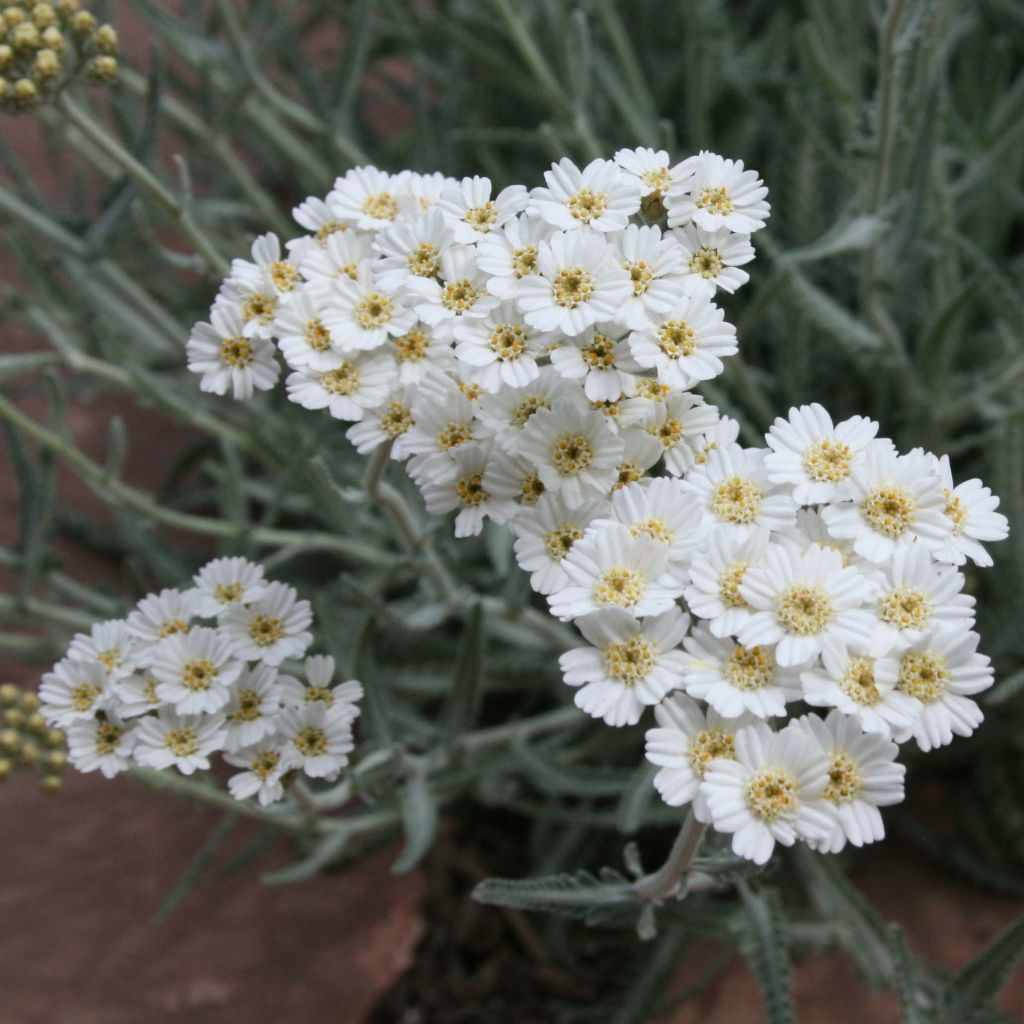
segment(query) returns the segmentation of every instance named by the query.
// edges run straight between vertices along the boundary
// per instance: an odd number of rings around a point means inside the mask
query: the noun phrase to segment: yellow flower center
[[[217,670],[213,662],[207,659],[194,659],[186,659],[181,668],[181,679],[184,686],[194,692],[201,692],[210,689],[217,675]]]
[[[525,349],[527,337],[525,329],[521,325],[505,324],[498,324],[490,337],[490,349],[503,361],[514,359],[520,356]]]
[[[706,187],[702,189],[696,201],[697,207],[708,211],[714,214],[723,215],[733,212],[734,206],[728,191],[723,185],[716,187]]]
[[[711,499],[711,510],[716,517],[722,521],[738,525],[748,525],[754,522],[761,508],[763,497],[762,490],[752,481],[737,474],[719,481],[713,489]]]
[[[719,576],[719,594],[720,598],[727,608],[750,608],[749,604],[742,596],[739,591],[744,575],[752,563],[748,561],[735,560],[728,563]]]
[[[593,448],[589,440],[583,434],[564,434],[557,440],[552,450],[552,460],[555,467],[562,476],[574,476],[585,470],[592,460],[594,455]]]
[[[383,191],[367,196],[363,203],[362,209],[369,217],[380,220],[394,220],[399,211],[398,201],[388,191]]]
[[[644,468],[635,463],[629,462],[622,462],[618,468],[618,474],[614,485],[614,489],[620,489],[631,483],[637,482],[646,476],[646,472]]]
[[[438,436],[438,445],[441,450],[447,451],[469,441],[473,440],[472,424],[464,422],[449,422]]]
[[[304,697],[304,702],[308,704],[319,701],[323,703],[328,707],[333,707],[335,699],[334,694],[331,688],[327,686],[311,686],[307,688]]]
[[[418,362],[426,357],[428,353],[429,338],[425,332],[419,329],[413,329],[406,334],[394,339],[396,350],[396,355],[398,362]]]
[[[100,689],[88,683],[80,683],[70,687],[71,707],[78,712],[85,712],[91,709],[100,694]]]
[[[615,365],[615,344],[613,339],[603,335],[595,335],[592,341],[580,349],[580,353],[583,359],[592,369],[601,370],[613,369]]]
[[[249,636],[258,647],[269,647],[284,637],[285,633],[283,625],[279,619],[273,616],[257,613],[252,616],[249,625]]]
[[[713,279],[720,275],[724,265],[718,249],[703,247],[696,250],[691,257],[689,263],[689,270],[693,273],[701,276],[706,279]]]
[[[484,392],[481,384],[466,380],[461,380],[457,382],[457,386],[462,393],[468,400],[473,401],[477,400]]]
[[[197,754],[199,750],[198,736],[195,730],[189,726],[183,726],[178,728],[169,730],[164,739],[165,747],[177,757],[182,758]]]
[[[281,756],[279,752],[270,750],[262,752],[256,755],[250,765],[250,769],[260,780],[265,780],[277,769]]]
[[[357,367],[349,360],[344,360],[342,366],[325,372],[321,378],[320,383],[324,390],[331,394],[346,396],[354,394],[359,388],[360,373]]]
[[[456,485],[456,490],[463,507],[470,507],[477,506],[487,501],[490,496],[483,486],[482,474],[476,473],[460,479]]]
[[[694,329],[684,321],[678,320],[672,320],[664,323],[657,331],[658,343],[662,351],[671,358],[676,359],[691,356],[696,348],[696,337]]]
[[[97,753],[101,755],[107,755],[115,753],[120,740],[124,733],[124,728],[108,721],[100,723],[97,727],[95,735],[95,748]]]
[[[812,481],[822,483],[837,483],[849,477],[854,454],[850,445],[832,438],[825,438],[806,448],[803,458],[803,466],[808,476]]]
[[[347,230],[347,226],[340,223],[332,221],[323,225],[316,231],[315,236],[316,241],[320,247],[325,247],[330,236],[335,233]]]
[[[239,707],[228,716],[231,721],[236,722],[254,721],[260,717],[262,705],[262,698],[258,692],[250,690],[241,690],[238,694]]]
[[[623,268],[628,271],[632,286],[634,296],[639,296],[646,293],[654,276],[653,272],[645,261],[639,260],[637,261],[623,261]]]
[[[306,340],[309,345],[314,351],[321,352],[328,351],[331,347],[331,338],[330,333],[319,318],[313,318],[307,322],[305,333]]]
[[[736,644],[732,652],[725,660],[723,667],[723,675],[732,686],[745,691],[757,691],[771,685],[775,677],[775,661],[771,651],[758,646],[748,647]]]
[[[530,395],[525,398],[517,405],[513,411],[510,422],[517,428],[523,428],[532,415],[541,408],[550,408],[550,402],[542,396]]]
[[[97,654],[96,659],[109,673],[117,668],[122,662],[122,656],[120,651],[116,649],[108,649]]]
[[[632,607],[642,599],[646,590],[647,578],[637,570],[624,566],[616,566],[602,572],[593,589],[592,596],[596,604],[604,606]]]
[[[908,651],[901,657],[899,676],[897,687],[900,691],[918,699],[926,705],[942,700],[948,692],[948,685],[951,677],[945,658],[932,652]]]
[[[666,191],[671,184],[671,180],[669,168],[665,167],[644,171],[640,176],[643,183],[651,192],[660,193]]]
[[[670,449],[679,443],[683,438],[682,426],[677,418],[669,417],[659,426],[647,428],[649,433],[661,441],[665,449]]]
[[[428,242],[422,242],[407,257],[407,262],[410,272],[415,275],[428,278],[436,276],[440,269],[439,253],[436,246]]]
[[[635,523],[630,528],[631,535],[635,538],[642,536],[647,536],[654,540],[669,544],[673,544],[675,537],[675,532],[663,519],[655,518],[649,518]]]
[[[864,776],[858,764],[846,753],[839,751],[833,751],[828,772],[829,781],[823,794],[824,799],[834,804],[846,803],[860,798],[864,792],[865,784]]]
[[[243,587],[241,583],[235,582],[230,583],[219,583],[214,586],[214,597],[219,603],[226,604],[234,602],[240,599],[243,593]]]
[[[950,489],[945,489],[946,505],[944,511],[945,515],[953,522],[953,536],[962,536],[967,524],[967,511],[960,497],[953,494]]]
[[[239,336],[222,339],[219,352],[221,361],[233,368],[243,368],[248,366],[253,362],[254,354],[251,342]]]
[[[621,643],[611,643],[603,650],[603,659],[606,672],[611,679],[631,687],[644,680],[657,665],[657,653],[655,647],[641,635],[636,635]]]
[[[875,680],[873,659],[861,656],[852,658],[846,670],[838,683],[844,694],[857,704],[869,707],[878,704],[882,699]]]
[[[536,505],[539,499],[546,489],[542,481],[540,480],[538,471],[534,469],[524,478],[521,490],[521,500],[523,504],[532,507]]]
[[[913,522],[916,514],[916,501],[903,487],[893,484],[884,484],[870,490],[864,499],[861,508],[863,516],[874,530],[890,538],[899,538]]]
[[[563,521],[554,529],[546,532],[542,537],[547,551],[552,560],[559,561],[567,555],[575,542],[582,538],[583,533],[582,529]]]
[[[243,318],[246,322],[255,320],[262,324],[268,324],[272,320],[276,310],[277,302],[276,296],[259,293],[251,293],[243,300],[241,310]]]
[[[594,290],[594,284],[591,275],[580,267],[573,268],[563,268],[555,278],[553,284],[553,292],[555,300],[559,305],[565,308],[575,308],[590,299]]]
[[[470,208],[466,211],[464,219],[475,230],[481,233],[486,233],[490,231],[497,219],[498,211],[493,201],[488,201],[482,206]]]
[[[391,320],[393,313],[393,305],[390,299],[384,295],[374,292],[363,297],[356,305],[356,320],[365,330],[378,329],[386,325]]]
[[[188,623],[181,618],[171,618],[161,623],[157,630],[157,637],[164,638],[176,634],[183,634],[188,633],[190,628]]]
[[[735,737],[720,728],[707,728],[690,737],[687,750],[690,766],[698,777],[703,778],[709,762],[716,759],[735,759]]]
[[[537,250],[534,245],[513,248],[512,261],[513,270],[515,278],[520,278],[532,274],[536,268]]]
[[[444,306],[459,315],[471,308],[480,294],[477,288],[467,279],[457,280],[446,284],[443,295],[442,300]]]
[[[392,402],[379,417],[378,423],[382,431],[389,437],[396,437],[406,432],[412,426],[412,418],[410,408],[398,402]]]
[[[270,265],[270,277],[279,291],[286,292],[291,291],[299,281],[299,273],[293,265],[286,261],[276,261]]]
[[[792,815],[798,808],[798,784],[796,778],[786,769],[779,767],[765,767],[757,771],[746,784],[744,794],[748,808],[754,816],[762,821],[770,823]]]
[[[879,618],[884,622],[901,630],[911,629],[920,630],[924,628],[931,614],[931,607],[928,598],[920,589],[914,588],[899,587],[884,595],[880,601],[878,609]]]
[[[776,613],[779,621],[788,633],[798,636],[815,636],[825,630],[835,619],[835,611],[827,591],[819,584],[793,583],[786,587],[777,598]]]
[[[294,745],[301,754],[306,757],[320,756],[326,753],[328,746],[326,733],[322,729],[311,726],[307,726],[298,732],[293,741]]]
[[[607,196],[603,193],[597,193],[587,188],[583,188],[569,199],[568,208],[573,217],[583,223],[588,224],[597,219],[604,213],[607,205]]]

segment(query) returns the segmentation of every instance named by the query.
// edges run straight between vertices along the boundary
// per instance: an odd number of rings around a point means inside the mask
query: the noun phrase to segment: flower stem
[[[645,901],[659,901],[674,896],[679,890],[695,857],[706,830],[706,825],[698,822],[691,809],[684,821],[665,862],[658,870],[639,879],[633,885],[634,896]]]

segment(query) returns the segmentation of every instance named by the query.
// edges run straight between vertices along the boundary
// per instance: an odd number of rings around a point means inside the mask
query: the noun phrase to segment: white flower
[[[392,391],[373,412],[364,412],[365,418],[348,429],[345,435],[361,455],[368,455],[383,443],[394,442],[391,454],[392,459],[402,459],[407,455],[403,439],[412,425],[412,407],[414,391],[413,386],[406,386]]]
[[[634,393],[636,374],[642,369],[635,361],[625,340],[616,338],[606,325],[589,328],[577,337],[567,340],[551,351],[551,365],[568,380],[581,382],[586,398],[593,402],[612,402]]]
[[[974,597],[962,593],[965,577],[949,565],[936,564],[928,550],[922,545],[910,545],[898,549],[885,569],[885,580],[876,605],[877,625],[871,651],[878,655],[885,654],[899,642],[911,642],[938,622],[969,628],[974,622]]]
[[[520,279],[516,297],[528,323],[542,331],[559,331],[574,338],[596,322],[607,322],[616,319],[622,305],[632,291],[629,275],[617,262],[614,248],[599,234],[589,229],[557,232],[538,245],[536,272]]]
[[[491,394],[505,387],[525,387],[539,376],[537,360],[554,340],[554,335],[540,332],[525,323],[522,315],[512,302],[502,302],[482,318],[461,322],[452,329],[456,340],[455,357],[469,367],[469,377]]]
[[[348,762],[348,754],[355,748],[352,733],[352,715],[344,708],[328,708],[320,701],[307,704],[300,708],[285,708],[279,720],[279,733],[283,741],[282,762],[286,769],[298,768],[311,778],[333,779]]]
[[[136,744],[133,754],[139,764],[161,770],[175,766],[183,775],[192,775],[195,771],[210,769],[209,753],[223,749],[225,737],[222,717],[215,715],[180,715],[166,707],[155,715],[140,719],[134,733]]]
[[[645,707],[655,705],[669,692],[679,686],[683,657],[677,647],[688,629],[689,617],[673,606],[662,614],[639,621],[627,612],[617,608],[607,608],[578,619],[576,625],[591,646],[573,649],[561,655],[559,662],[567,685],[580,687],[575,696],[575,704],[588,714],[612,726],[633,725],[638,721]]]
[[[514,548],[516,559],[521,569],[531,573],[530,586],[541,595],[548,595],[567,586],[570,579],[562,567],[562,562],[577,541],[581,540],[588,526],[597,518],[607,516],[610,510],[608,502],[601,498],[591,498],[579,504],[569,504],[561,494],[546,493],[541,495],[532,508],[524,508],[512,522],[511,528],[516,537]]]
[[[798,504],[807,505],[829,502],[845,496],[844,486],[865,450],[877,433],[879,424],[859,415],[834,426],[831,417],[821,405],[815,404],[790,409],[788,419],[777,418],[766,436],[766,442],[772,450],[764,459],[769,481],[793,485],[793,497]]]
[[[273,322],[280,304],[281,298],[269,274],[243,272],[230,275],[223,283],[216,297],[212,312],[227,310],[230,317],[236,316],[240,329],[239,337],[250,340],[255,339],[269,340],[273,333]]]
[[[536,273],[538,250],[539,244],[550,237],[554,229],[547,222],[534,218],[520,216],[509,221],[499,230],[494,230],[480,238],[476,246],[477,262],[481,271],[488,276],[487,287],[489,292],[504,299],[514,298],[518,291],[518,284],[523,278]]]
[[[919,449],[899,457],[888,445],[874,442],[867,447],[862,460],[852,471],[848,483],[848,494],[853,500],[825,506],[822,516],[832,536],[841,540],[850,539],[857,554],[879,565],[892,558],[897,548],[918,542],[930,548],[936,548],[949,538],[953,528],[944,513],[946,503],[939,476],[929,456]]]
[[[639,211],[641,195],[639,183],[622,173],[613,161],[595,158],[581,170],[568,158],[563,158],[543,174],[548,187],[538,187],[531,190],[528,214],[539,217],[563,231],[586,227],[601,232],[620,231],[628,225],[630,216]]]
[[[739,234],[749,234],[764,226],[771,208],[765,199],[768,191],[754,170],[744,170],[743,162],[730,160],[703,150],[699,155],[689,158],[681,167],[678,180],[669,190],[666,197],[669,227],[676,227],[692,222],[707,231],[715,231],[723,227]]]
[[[724,320],[724,312],[702,293],[690,295],[680,292],[671,307],[652,316],[647,326],[629,333],[629,344],[636,360],[643,367],[656,369],[659,382],[684,390],[702,381],[714,378],[724,370],[722,359],[738,352],[735,327]]]
[[[735,234],[727,228],[721,228],[715,231],[707,231],[694,224],[687,224],[672,231],[671,236],[681,249],[687,277],[685,287],[688,292],[703,291],[711,297],[717,288],[732,294],[750,278],[747,272],[738,268],[753,260],[755,253],[748,234]]]
[[[275,233],[267,233],[256,238],[251,247],[252,262],[239,259],[232,259],[230,277],[249,282],[256,286],[265,279],[269,280],[278,297],[282,297],[291,292],[300,281],[299,271],[293,262],[282,258],[280,242]]]
[[[828,780],[828,759],[820,745],[809,738],[803,728],[792,724],[779,732],[772,732],[766,724],[742,728],[735,734],[735,759],[717,759],[708,765],[701,785],[713,826],[717,831],[733,834],[732,851],[761,865],[768,861],[777,842],[790,847],[799,838],[809,841],[823,841],[831,834],[833,823],[831,808],[823,799]]]
[[[342,224],[355,226],[360,229],[376,231],[386,227],[398,217],[400,211],[399,198],[400,183],[395,177],[372,166],[351,168],[343,177],[336,179],[333,189],[326,198],[326,203],[335,219]]]
[[[862,732],[857,720],[833,710],[824,721],[815,714],[796,720],[809,736],[818,742],[829,759],[828,782],[823,794],[824,800],[832,806],[835,822],[830,835],[823,840],[810,842],[813,847],[829,853],[838,853],[848,842],[858,847],[884,838],[885,832],[879,807],[900,803],[904,798],[905,767],[897,762],[898,746],[883,736]]]
[[[522,211],[527,201],[526,188],[521,185],[512,185],[505,188],[492,200],[491,196],[492,188],[490,180],[485,177],[476,176],[463,178],[457,185],[443,191],[436,203],[436,208],[443,212],[452,227],[455,241],[464,244],[473,244],[486,235],[499,229],[508,221]]]
[[[319,308],[329,298],[335,282],[341,279],[358,280],[360,269],[368,265],[374,254],[372,248],[372,236],[351,230],[331,234],[322,246],[311,246],[299,262],[300,272],[308,283],[304,290]],[[295,300],[293,296],[285,306]]]
[[[360,421],[369,410],[380,407],[389,395],[396,376],[395,365],[391,357],[383,353],[355,353],[340,358],[334,368],[321,370],[308,367],[290,374],[286,381],[287,395],[290,400],[309,410],[327,409],[333,418],[350,421]]]
[[[278,666],[286,658],[301,657],[312,642],[312,636],[308,629],[313,619],[310,602],[298,599],[296,589],[276,581],[269,583],[261,597],[247,606],[233,605],[221,616],[221,629],[235,656],[244,660],[258,660],[269,666]]]
[[[175,634],[188,632],[195,614],[197,601],[193,591],[183,593],[175,589],[165,589],[156,594],[149,594],[139,602],[136,609],[127,617],[127,628],[133,639],[135,648],[140,657],[148,653],[167,637]]]
[[[547,489],[562,493],[570,504],[579,503],[587,494],[608,492],[616,480],[618,464],[624,452],[624,442],[613,433],[599,413],[582,410],[577,405],[567,406],[556,409],[540,409],[531,416],[523,432],[518,448],[520,454],[536,466],[540,479]]]
[[[88,634],[82,633],[75,634],[67,649],[69,659],[98,663],[112,679],[130,674],[138,664],[139,650],[135,638],[126,621],[118,619],[105,621],[92,626]]]
[[[435,205],[443,192],[448,189],[457,188],[459,184],[457,180],[449,177],[440,172],[435,172],[426,174],[408,171],[404,171],[398,176],[401,181],[403,194],[407,194],[413,202],[413,210],[422,213],[430,211]]]
[[[374,279],[383,291],[392,292],[402,287],[410,277],[434,278],[440,273],[442,257],[453,242],[453,231],[439,209],[433,209],[424,216],[397,222],[377,236],[374,246],[384,257],[375,262],[372,267]]]
[[[700,618],[707,620],[711,634],[716,637],[736,636],[749,619],[752,609],[740,592],[740,586],[747,572],[754,566],[758,565],[769,545],[770,530],[755,527],[745,539],[728,530],[716,529],[708,534],[702,549],[694,554],[689,567],[690,584],[685,590],[685,600],[692,613]]]
[[[735,731],[758,721],[752,716],[746,715],[733,719],[725,719],[713,709],[706,714],[695,701],[679,691],[667,697],[654,711],[659,727],[646,732],[646,759],[660,768],[653,781],[657,791],[668,806],[680,806],[691,803],[696,820],[706,823],[710,821],[707,805],[701,786],[708,764],[735,757]]]
[[[455,537],[477,536],[481,531],[486,516],[501,524],[516,513],[516,507],[513,501],[496,493],[488,486],[490,446],[478,443],[469,443],[456,448],[450,453],[449,468],[422,479],[421,483],[427,512],[438,516],[458,508],[454,526]]]
[[[648,471],[659,461],[662,455],[662,448],[658,441],[645,431],[637,429],[626,428],[619,431],[619,437],[623,444],[623,453],[616,470],[616,481],[613,487],[618,490],[631,484],[646,480]],[[615,409],[614,405],[608,408],[600,410],[608,422],[614,423]]]
[[[234,603],[249,603],[261,597],[269,584],[264,580],[264,570],[262,566],[240,557],[217,558],[206,564],[194,578],[194,589],[187,593],[196,601],[194,613],[202,618],[218,615]]]
[[[524,430],[538,409],[552,409],[555,405],[576,404],[581,410],[586,408],[586,403],[578,388],[564,379],[553,367],[542,367],[538,377],[524,388],[504,388],[498,393],[485,395],[480,402],[479,415],[483,428],[482,433],[494,437],[502,448],[513,455],[519,451]]]
[[[331,238],[348,232],[348,226],[337,219],[323,198],[316,197],[308,198],[292,209],[292,215],[297,223],[311,233],[311,237],[306,236],[288,241],[286,246],[293,261],[300,262],[313,250],[325,247]]]
[[[606,523],[599,527],[593,526],[585,537],[574,544],[561,564],[569,579],[569,585],[548,597],[552,613],[564,621],[606,608],[624,608],[637,618],[658,614],[669,609],[682,592],[682,585],[668,574],[668,560],[665,546],[644,535],[634,538],[627,527],[614,523]]]
[[[67,728],[76,721],[91,720],[107,706],[110,690],[108,675],[102,665],[95,661],[83,661],[72,658],[64,658],[53,667],[52,671],[43,675],[39,691],[43,714],[49,724],[63,728]]]
[[[770,545],[759,564],[745,573],[738,590],[754,611],[738,632],[738,640],[746,646],[777,644],[776,661],[783,666],[799,665],[811,660],[828,644],[865,645],[871,640],[875,617],[863,607],[871,595],[871,585],[857,567],[844,567],[842,557],[838,552],[811,545],[803,554],[783,545]]]
[[[244,668],[233,686],[230,699],[223,709],[226,731],[225,746],[228,751],[236,751],[257,743],[275,731],[275,719],[281,708],[282,688],[279,682],[277,670],[266,665],[258,664],[250,668]]]
[[[999,499],[977,479],[968,480],[954,487],[949,457],[945,455],[935,461],[940,477],[946,500],[944,515],[951,528],[951,533],[947,534],[933,552],[935,559],[957,565],[963,565],[968,558],[980,566],[987,567],[994,563],[980,542],[1004,540],[1009,534],[1009,523],[1005,516],[995,511],[999,504]]]
[[[256,795],[260,806],[267,806],[283,798],[284,792],[281,780],[285,770],[280,748],[280,741],[275,737],[269,737],[248,748],[224,755],[224,759],[228,764],[246,769],[228,778],[228,786],[232,796],[237,800],[244,800]]]
[[[696,496],[713,524],[741,538],[748,536],[756,526],[779,531],[793,525],[797,509],[790,492],[768,482],[765,470],[763,451],[755,449],[743,449],[733,443],[715,448],[709,453],[706,462],[690,472],[683,482],[684,489]]]
[[[683,164],[671,165],[669,154],[663,150],[654,150],[645,146],[634,149],[620,149],[614,155],[614,161],[622,169],[624,176],[634,178],[644,197],[651,196],[663,197],[678,178]]]
[[[76,720],[67,727],[67,740],[70,763],[79,771],[86,773],[99,770],[108,780],[129,768],[136,741],[133,727],[125,724],[114,714],[108,712],[103,719]]]
[[[136,718],[158,709],[165,703],[156,692],[158,681],[148,670],[138,672],[132,675],[121,678],[111,685],[117,701],[116,706],[117,712],[122,719]]]
[[[683,678],[682,687],[689,696],[705,701],[723,716],[736,717],[747,711],[760,719],[786,715],[786,703],[802,696],[798,670],[777,666],[772,648],[756,646],[747,647],[730,639],[717,639],[705,628],[698,627],[684,642]]]
[[[280,676],[284,702],[293,707],[299,707],[318,702],[328,709],[336,708],[354,721],[360,714],[358,703],[364,695],[363,687],[358,680],[349,680],[335,686],[333,680],[336,666],[334,658],[324,655],[316,655],[306,658],[304,663],[305,683],[291,676]]]
[[[642,398],[633,400],[623,407],[623,421],[640,426],[661,442],[666,470],[674,476],[680,476],[689,471],[695,464],[693,445],[719,422],[718,410],[713,406],[707,405],[702,397],[689,392],[669,394],[664,400],[652,401]],[[729,439],[735,440],[735,434]]]
[[[459,446],[478,439],[474,406],[454,383],[446,379],[443,387],[436,390],[429,388],[422,389],[413,404],[413,423],[403,438],[405,449],[414,455],[408,466],[409,475],[416,481],[429,478],[434,472],[443,471],[448,464],[448,455]]]
[[[914,723],[918,714],[915,700],[897,689],[895,678],[880,679],[876,671],[876,659],[866,653],[865,648],[829,646],[822,651],[823,666],[801,672],[805,701],[812,706],[836,708],[846,716],[855,719],[864,732],[888,736]]]
[[[686,438],[686,442],[692,453],[692,465],[705,465],[712,452],[718,449],[737,442],[739,431],[739,422],[727,416],[721,416],[711,428],[699,436]],[[685,473],[689,467],[679,472]],[[711,408],[717,413],[717,409]]]
[[[683,290],[685,277],[684,251],[673,237],[664,237],[659,227],[631,225],[611,239],[620,254],[623,267],[630,276],[632,291],[620,310],[619,321],[629,329],[644,329],[652,317],[670,310]]]
[[[200,390],[222,396],[229,391],[235,399],[246,400],[251,398],[254,390],[269,390],[276,382],[281,371],[275,359],[273,344],[267,338],[243,337],[241,315],[237,307],[231,304],[217,304],[210,312],[210,322],[200,322],[194,326],[187,345],[188,369],[201,375]]]
[[[295,293],[289,302],[283,305],[274,323],[274,328],[279,347],[289,367],[296,370],[309,369],[324,371],[333,369],[341,365],[342,357],[334,347],[331,334],[322,320],[319,304],[315,303],[307,291],[301,290]]]
[[[875,671],[879,684],[894,685],[900,692],[914,699],[918,706],[916,719],[912,724],[894,730],[894,739],[901,744],[913,737],[921,750],[926,751],[949,744],[955,736],[969,736],[984,718],[982,711],[970,697],[990,687],[993,682],[993,672],[988,658],[977,652],[979,635],[962,628],[941,625],[934,628],[907,648],[877,661]]]
[[[243,667],[234,657],[227,637],[216,630],[205,627],[195,627],[186,634],[177,633],[169,637],[152,652],[151,674],[157,680],[156,695],[173,706],[177,713],[185,715],[216,712],[223,708],[230,698],[232,685],[238,677]]]
[[[487,292],[487,278],[477,265],[473,249],[468,246],[453,246],[443,254],[438,278],[410,277],[406,283],[406,291],[418,317],[426,324],[442,331],[450,331],[457,325],[485,317],[497,306],[500,300]]]
[[[415,324],[416,316],[412,311],[399,305],[396,294],[383,291],[374,283],[369,263],[364,263],[358,270],[355,281],[346,277],[336,280],[324,300],[322,322],[330,333],[337,352],[348,353],[378,349],[390,338],[402,335]]]
[[[417,384],[434,374],[448,374],[454,369],[455,362],[451,346],[451,340],[427,325],[417,321],[410,329],[400,336],[389,339],[384,351],[394,358],[399,381],[404,384]]]

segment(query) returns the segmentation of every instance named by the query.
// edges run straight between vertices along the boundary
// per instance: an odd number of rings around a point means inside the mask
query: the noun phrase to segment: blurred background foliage
[[[18,278],[0,286],[3,318],[47,339],[48,348],[0,355],[1,410],[22,490],[20,541],[0,556],[20,582],[0,603],[1,643],[24,658],[51,659],[70,629],[122,611],[127,596],[181,583],[211,549],[248,554],[313,593],[341,664],[370,684],[365,735],[387,755],[360,791],[370,803],[398,784],[408,867],[430,846],[440,802],[504,808],[529,824],[530,862],[512,860],[509,874],[542,874],[621,861],[623,837],[678,816],[656,802],[640,753],[643,729],[608,731],[566,708],[555,655],[563,635],[522,611],[530,597],[504,531],[456,544],[446,525],[421,520],[403,545],[358,485],[364,467],[333,422],[287,404],[281,390],[244,405],[203,397],[184,367],[184,341],[214,296],[218,267],[268,228],[290,236],[289,208],[358,162],[536,184],[549,162],[567,154],[580,161],[638,144],[665,148],[678,158],[705,147],[742,160],[765,178],[774,210],[747,287],[724,300],[743,353],[703,394],[740,420],[749,443],[792,404],[819,400],[837,417],[871,414],[898,445],[951,453],[956,480],[978,475],[1001,496],[1014,533],[993,551],[996,568],[970,577],[979,602],[979,629],[998,670],[979,735],[911,765],[909,803],[888,813],[891,829],[981,883],[1019,897],[1024,891],[1024,641],[1019,603],[1024,571],[1024,10],[1017,0],[742,0],[436,0],[271,0],[138,1],[93,7],[115,24],[142,19],[147,46],[122,56],[118,83],[91,97],[84,91],[35,113],[52,155],[46,181],[22,164],[4,123],[0,209]],[[818,869],[796,863],[817,915],[789,926],[788,943],[843,942],[873,982],[901,982],[908,1020],[966,1021],[989,997],[951,1005],[938,980],[908,962],[900,943],[862,908],[838,871]],[[75,449],[64,421],[65,405],[111,389],[196,429],[151,495],[121,479],[126,452],[148,444],[113,417],[104,464]],[[114,512],[111,523],[55,501],[58,461],[89,482]],[[81,580],[63,540],[118,560],[126,592]],[[770,948],[776,898],[748,888],[736,905],[759,929],[743,941]],[[788,1020],[769,962],[760,971],[776,1020]],[[813,931],[829,914],[860,918],[840,936]],[[310,872],[350,851],[312,847]],[[15,403],[43,397],[47,413],[33,421]],[[419,498],[395,472],[391,482],[418,511]],[[985,985],[1010,969],[1005,948],[997,965]],[[651,966],[636,991],[658,991]]]

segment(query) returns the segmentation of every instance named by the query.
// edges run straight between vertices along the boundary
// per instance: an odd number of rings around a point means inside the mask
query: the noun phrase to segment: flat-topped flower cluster
[[[918,450],[901,455],[871,421],[858,416],[837,424],[817,403],[793,409],[769,429],[764,449],[740,446],[738,425],[692,391],[737,352],[736,331],[715,299],[746,282],[752,236],[768,218],[767,189],[743,164],[706,152],[674,164],[664,152],[638,148],[579,168],[566,158],[550,168],[541,187],[509,186],[495,194],[489,180],[354,168],[323,199],[309,198],[294,213],[305,233],[282,246],[273,234],[257,239],[250,260],[235,260],[206,323],[197,324],[188,345],[189,363],[206,391],[243,398],[275,385],[284,359],[288,399],[352,424],[346,434],[364,455],[386,445],[420,488],[430,513],[455,512],[455,535],[478,534],[487,518],[513,529],[516,558],[557,618],[574,622],[587,644],[562,656],[560,665],[581,709],[613,726],[633,725],[653,706],[659,727],[648,732],[648,757],[661,768],[654,783],[665,800],[732,836],[735,852],[760,862],[798,838],[826,851],[881,838],[880,807],[903,799],[903,767],[896,763],[898,744],[913,739],[924,751],[970,734],[982,718],[973,696],[992,683],[958,565],[991,563],[981,544],[1007,535],[996,497],[976,479],[954,486],[948,461]]]
[[[348,762],[363,687],[355,680],[334,685],[335,661],[326,655],[303,658],[313,639],[311,607],[290,586],[265,579],[263,567],[240,558],[220,558],[205,565],[187,590],[166,589],[143,598],[126,619],[105,621],[74,637],[64,658],[44,677],[39,691],[45,720],[67,732],[70,762],[82,772],[98,770],[109,779],[134,764],[157,769],[176,769],[186,775],[211,768],[210,755],[219,751],[228,764],[243,769],[228,780],[231,793],[240,800],[255,796],[263,806],[282,799],[287,781],[301,773],[312,778],[334,779]],[[302,677],[282,672],[287,662],[299,662]]]

